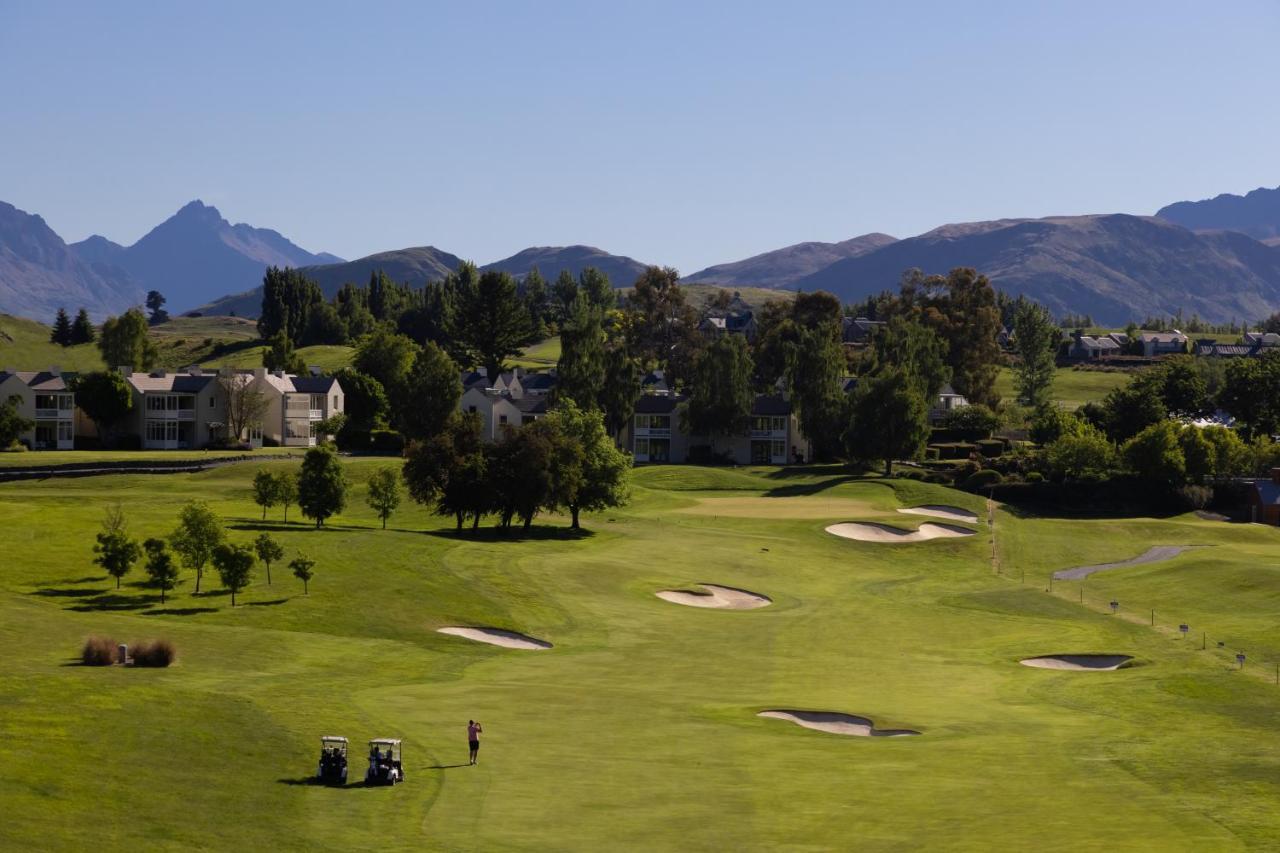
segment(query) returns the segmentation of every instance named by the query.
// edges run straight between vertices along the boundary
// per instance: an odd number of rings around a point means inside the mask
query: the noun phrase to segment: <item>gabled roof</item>
[[[545,395],[538,395],[519,398],[511,400],[514,406],[524,414],[538,415],[545,414],[548,409],[548,401]]]
[[[1258,480],[1253,484],[1263,505],[1272,506],[1280,505],[1280,485],[1271,480]]]
[[[947,383],[939,390],[938,395],[940,397],[961,397],[965,396],[956,391],[951,384]]]
[[[646,394],[639,397],[633,410],[637,414],[671,414],[686,398],[682,396]]]
[[[1114,340],[1108,337],[1098,337],[1081,335],[1076,340],[1079,346],[1088,349],[1111,350],[1119,350],[1120,344]]]
[[[73,373],[42,371],[0,371],[0,383],[4,382],[12,376],[35,391],[50,392],[68,390],[67,380],[74,377]]]
[[[326,393],[337,385],[336,378],[329,376],[294,376],[292,380],[293,391],[304,393]]]
[[[216,375],[210,373],[194,376],[183,373],[157,372],[156,374],[140,373],[133,373],[125,378],[139,393],[157,392],[178,393],[201,393],[216,380]]]
[[[1246,332],[1244,335],[1245,342],[1251,344],[1256,343],[1266,347],[1271,347],[1280,346],[1280,334],[1272,333]]]
[[[1187,341],[1187,336],[1181,333],[1182,332],[1144,332],[1139,336],[1139,340],[1144,343],[1148,342],[1163,343],[1181,343]]]
[[[791,414],[792,408],[791,402],[780,395],[757,395],[752,403],[751,414],[758,416],[778,416]]]

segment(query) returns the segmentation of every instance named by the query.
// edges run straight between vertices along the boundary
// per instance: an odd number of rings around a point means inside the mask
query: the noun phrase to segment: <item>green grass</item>
[[[97,477],[0,485],[0,644],[8,653],[0,677],[0,847],[51,849],[259,848],[312,849],[691,849],[1234,849],[1271,846],[1280,834],[1280,732],[1274,724],[1280,689],[1233,662],[1124,615],[1148,599],[1262,650],[1279,647],[1274,617],[1280,575],[1264,563],[1280,543],[1280,531],[1179,518],[1069,521],[997,515],[1002,575],[993,574],[987,536],[895,546],[842,541],[822,532],[829,522],[863,516],[711,515],[686,511],[705,499],[788,507],[795,501],[863,508],[864,517],[913,527],[925,520],[894,512],[916,502],[983,506],[974,496],[909,481],[854,481],[838,470],[646,468],[636,473],[631,506],[584,518],[589,536],[565,537],[563,518],[542,519],[533,539],[453,537],[448,522],[408,504],[382,532],[363,500],[363,481],[387,460],[349,460],[353,502],[325,531],[262,516],[247,496],[252,463],[191,475]],[[164,607],[133,573],[118,594],[90,562],[91,541],[106,502],[120,500],[137,537],[167,533],[183,500],[207,499],[240,542],[266,528],[318,560],[310,597],[277,565],[271,587],[260,574],[234,610],[208,574],[205,595],[193,596],[191,576]],[[369,736],[404,737],[408,780],[397,789],[324,789],[300,783],[314,770],[318,736],[342,733],[356,741],[354,771]],[[1176,560],[1087,581],[1120,585],[1127,604],[1120,618],[1042,589],[1049,570],[1136,553],[1153,544],[1213,544]],[[90,669],[68,664],[90,632],[128,641],[165,636],[178,645],[179,664],[167,670]],[[754,716],[773,707],[844,711],[924,732],[918,739],[841,738]],[[772,607],[743,613],[702,610],[660,602],[653,591],[702,581],[739,586],[772,596]],[[1024,669],[1019,657],[1065,651],[1129,652],[1142,664],[1116,673],[1082,674]],[[496,625],[553,641],[547,652],[511,652],[436,634],[445,624]],[[464,767],[466,719],[486,724],[480,766]]]
[[[84,344],[65,348],[49,342],[50,326],[0,313],[0,369],[10,368],[38,371],[56,367],[64,371],[87,371],[101,369],[102,363],[100,354],[95,344]]]
[[[309,366],[318,366],[328,371],[334,371],[350,366],[354,348],[343,345],[313,345],[295,350],[304,363]],[[207,360],[202,366],[212,368],[227,366],[236,368],[249,369],[262,366],[263,345],[257,341],[252,347],[239,350],[229,355]]]
[[[556,366],[561,354],[561,345],[559,336],[553,336],[526,348],[522,356],[509,360],[509,365],[534,369],[543,369]]]
[[[254,455],[268,457],[284,455],[302,456],[307,448],[289,447],[277,447],[252,450],[182,450],[56,450],[32,452],[0,451],[0,468],[16,468],[35,466],[113,462],[189,461],[203,461]]]
[[[1052,392],[1053,398],[1065,406],[1074,409],[1092,401],[1101,401],[1110,390],[1127,384],[1134,373],[1118,371],[1109,372],[1078,370],[1070,368],[1056,368]],[[1013,371],[1008,368],[1001,368],[996,381],[996,391],[1003,399],[1014,399],[1016,395]]]

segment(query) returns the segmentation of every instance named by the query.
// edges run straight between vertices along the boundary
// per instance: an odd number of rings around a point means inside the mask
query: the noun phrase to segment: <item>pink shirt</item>
[[[479,734],[482,730],[479,725],[473,724],[469,724],[467,728],[468,734],[468,740],[473,741],[479,741]]]

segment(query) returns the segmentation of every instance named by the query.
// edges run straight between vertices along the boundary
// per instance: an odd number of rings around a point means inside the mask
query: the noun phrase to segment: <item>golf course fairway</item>
[[[1280,658],[1280,530],[1196,518],[1063,520],[995,509],[995,558],[984,497],[908,480],[855,479],[839,468],[713,468],[658,466],[634,471],[630,505],[584,518],[580,536],[559,516],[536,518],[532,534],[454,531],[452,521],[406,501],[383,529],[363,499],[367,476],[397,459],[343,459],[351,486],[347,509],[318,530],[293,510],[261,512],[249,495],[256,462],[191,474],[98,476],[0,484],[0,849],[65,850],[757,850],[1236,850],[1280,847],[1280,690],[1270,672]],[[268,584],[261,564],[234,608],[209,567],[198,597],[190,570],[163,605],[138,565],[118,589],[91,560],[104,509],[118,500],[134,538],[169,535],[184,501],[206,500],[238,544],[268,530],[287,550]],[[975,513],[974,534],[887,546],[825,533],[831,524],[879,524],[902,508],[941,505]],[[79,666],[79,646],[93,633],[124,642],[170,639],[179,657],[169,669]],[[920,737],[846,737],[758,715],[774,709],[831,709]],[[767,594],[770,606],[748,609],[671,606],[655,590],[696,590],[705,582]],[[402,738],[406,784],[381,789],[360,786],[369,738]],[[1048,588],[1053,571],[1119,561],[1165,542],[1199,546],[1170,560],[1130,566]],[[351,786],[313,786],[321,734],[351,739]],[[1049,653],[1131,655],[1132,666],[1085,674],[1024,666],[1019,661]],[[448,626],[491,626],[555,644],[530,653],[438,633]],[[301,551],[316,561],[308,596],[286,566]],[[467,766],[467,720],[484,724],[478,766]],[[739,512],[688,511],[714,500],[736,499]],[[262,466],[293,471],[296,459]]]

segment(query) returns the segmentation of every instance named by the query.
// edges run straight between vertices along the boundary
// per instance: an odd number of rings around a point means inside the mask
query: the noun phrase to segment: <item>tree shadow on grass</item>
[[[183,616],[217,612],[220,608],[205,607],[169,608],[163,607],[141,612],[141,615],[148,616],[158,616],[162,615]]]
[[[286,603],[290,599],[286,598],[277,599],[262,601],[252,601],[244,602],[243,606],[257,607],[266,606],[274,606]]]
[[[461,531],[450,529],[441,529],[421,531],[426,535],[461,541],[470,541],[496,543],[527,541],[574,541],[589,538],[595,535],[594,531],[587,529],[574,529],[567,527],[544,526],[533,526],[527,531],[519,527],[504,529],[496,527],[482,527],[476,530],[465,528]]]
[[[28,594],[44,597],[63,598],[81,598],[100,595],[103,591],[94,589],[78,589],[50,588],[46,587],[34,591]]]
[[[228,529],[251,532],[300,532],[356,530],[367,530],[373,528],[356,526],[330,525],[325,525],[318,528],[312,523],[294,523],[247,521],[227,525]]]
[[[837,463],[830,463],[826,464],[788,465],[772,471],[765,475],[766,479],[778,480],[792,479],[798,477],[827,476],[837,475],[849,477],[853,476],[848,467]]]
[[[95,582],[104,582],[110,579],[110,575],[95,576],[87,576],[79,578],[66,578],[48,582],[50,586],[61,584],[79,584]]]
[[[66,608],[78,612],[98,612],[131,611],[147,608],[159,603],[159,595],[140,596],[119,594],[114,592],[100,595],[81,604]]]
[[[425,769],[434,770],[438,770],[459,768],[469,766],[469,764],[465,762],[461,763],[448,765],[439,764],[431,766]]]
[[[230,591],[226,589],[215,589],[192,593],[193,597],[205,598],[222,597],[230,596]]]
[[[815,483],[799,483],[773,487],[764,493],[764,497],[786,497],[809,496],[814,495],[843,484],[860,479],[852,475],[846,475],[829,478]]]

